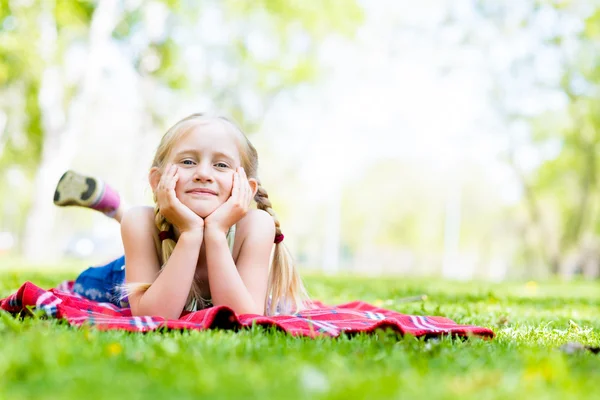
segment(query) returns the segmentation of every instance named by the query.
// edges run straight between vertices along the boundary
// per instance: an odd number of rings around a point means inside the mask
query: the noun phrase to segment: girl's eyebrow
[[[192,149],[185,149],[175,154],[176,157],[180,157],[186,155],[196,155],[200,153],[199,151]],[[225,158],[233,162],[234,158],[230,155],[226,153],[219,151],[215,152],[214,151],[214,155]]]
[[[225,158],[231,161],[234,161],[234,158],[230,155],[226,153],[222,152],[215,152],[215,155]]]
[[[186,155],[193,155],[197,154],[197,151],[189,149],[184,149],[186,150],[182,150],[175,154],[176,157]]]

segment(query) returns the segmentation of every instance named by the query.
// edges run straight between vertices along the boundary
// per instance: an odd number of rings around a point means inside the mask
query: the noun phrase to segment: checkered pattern
[[[160,328],[177,329],[195,329],[200,330],[217,328],[228,329],[248,328],[254,324],[269,327],[276,327],[294,336],[316,337],[322,335],[336,337],[343,333],[352,334],[362,332],[371,332],[379,328],[389,328],[401,334],[408,334],[418,337],[422,336],[433,337],[450,334],[463,337],[476,336],[491,338],[495,337],[493,331],[487,328],[468,325],[459,325],[447,318],[439,317],[406,315],[358,301],[332,307],[315,302],[313,308],[293,315],[263,316],[249,314],[237,315],[227,306],[219,306],[184,314],[177,320],[168,320],[161,317],[144,316],[133,317],[129,308],[120,308],[112,304],[92,301],[73,292],[73,281],[68,281],[51,290],[44,290],[29,282],[24,283],[17,292],[0,301],[0,309],[16,314],[34,307],[44,312],[48,317],[63,319],[73,326],[90,325],[101,330],[122,330],[144,332]]]

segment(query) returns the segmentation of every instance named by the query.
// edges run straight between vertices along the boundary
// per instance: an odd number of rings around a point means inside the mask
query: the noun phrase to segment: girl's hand
[[[177,197],[175,191],[176,184],[179,178],[177,165],[172,164],[168,164],[164,172],[161,176],[159,183],[156,189],[156,193],[157,203],[161,214],[182,233],[190,231],[203,232],[204,228],[204,220],[195,213],[188,207],[183,204]]]
[[[228,200],[211,213],[205,220],[205,229],[226,234],[230,227],[232,226],[245,216],[252,200],[252,191],[247,177],[243,168],[239,167],[233,175],[233,183],[232,192]]]

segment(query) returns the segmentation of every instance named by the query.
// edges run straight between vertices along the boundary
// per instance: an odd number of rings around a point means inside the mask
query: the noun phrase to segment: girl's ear
[[[152,167],[150,171],[148,176],[150,185],[151,185],[152,191],[155,192],[160,181],[161,175],[160,171],[158,167]]]
[[[258,190],[258,185],[259,187],[258,181],[254,178],[249,178],[248,180],[250,187],[250,188],[252,191],[252,198],[254,198]]]

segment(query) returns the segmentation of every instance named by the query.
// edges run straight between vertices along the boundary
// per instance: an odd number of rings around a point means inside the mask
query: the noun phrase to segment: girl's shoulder
[[[275,234],[275,224],[272,216],[265,211],[258,209],[252,209],[247,212],[245,216],[236,223],[235,238],[232,253],[235,261],[239,268],[238,262],[242,253],[255,255],[261,253],[261,248],[269,255],[273,245]],[[265,264],[268,269],[268,262]]]
[[[155,218],[155,213],[154,208],[147,206],[137,206],[129,209],[124,213],[121,222],[122,229],[145,235],[149,234],[158,237],[158,230],[154,222]]]
[[[148,248],[153,247],[157,255],[160,256],[160,240],[158,236],[158,229],[155,224],[155,211],[153,207],[147,206],[137,206],[129,209],[125,212],[121,221],[121,231],[123,239],[128,238],[134,243],[136,247],[145,246]]]
[[[240,219],[236,225],[238,230],[253,230],[251,231],[268,229],[269,231],[272,227],[273,232],[275,232],[275,226],[274,222],[273,217],[264,210],[256,209],[250,209],[242,219]]]
[[[252,209],[247,212],[245,216],[236,223],[236,243],[240,243],[251,237],[262,241],[266,239],[273,241],[275,234],[275,224],[272,216],[263,210],[257,209]]]
[[[154,224],[155,212],[154,208],[149,206],[136,206],[128,209],[123,215],[122,221],[133,220],[137,222]]]

